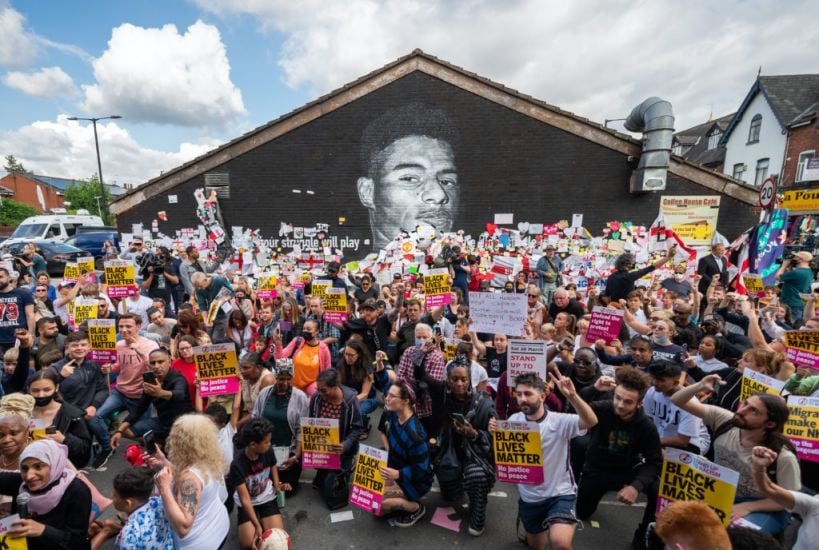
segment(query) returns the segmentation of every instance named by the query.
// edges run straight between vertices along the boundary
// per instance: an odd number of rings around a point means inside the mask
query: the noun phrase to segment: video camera
[[[136,262],[140,269],[140,271],[145,271],[148,267],[152,267],[154,271],[160,271],[164,269],[168,260],[161,254],[155,254],[152,252],[148,251],[139,255],[135,258]]]

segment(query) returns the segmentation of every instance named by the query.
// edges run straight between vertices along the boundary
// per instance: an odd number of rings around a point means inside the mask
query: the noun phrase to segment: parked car
[[[37,240],[33,242],[44,258],[47,264],[47,270],[50,276],[58,277],[62,277],[66,262],[76,262],[79,257],[88,256],[86,252],[76,247],[62,243]],[[14,256],[22,256],[24,248],[29,242],[0,243],[0,255],[5,254],[10,254]]]
[[[102,270],[104,258],[103,247],[105,241],[112,241],[119,251],[120,246],[119,233],[115,228],[97,231],[87,230],[79,231],[72,237],[67,240],[66,244],[79,248],[94,256],[96,269]]]
[[[40,215],[27,218],[18,226],[9,238],[9,241],[25,243],[34,240],[39,240],[55,242],[64,242],[75,234],[78,227],[105,227],[102,219],[98,216],[84,215],[54,214],[52,215]]]

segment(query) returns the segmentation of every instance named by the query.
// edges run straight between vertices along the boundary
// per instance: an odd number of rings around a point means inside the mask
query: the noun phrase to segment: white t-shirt
[[[569,443],[572,438],[585,434],[586,430],[579,429],[579,415],[552,412],[548,412],[546,418],[539,423],[542,453],[543,474],[544,482],[540,485],[517,485],[520,497],[524,502],[533,503],[542,501],[552,497],[576,494],[576,484],[571,471],[569,456]],[[524,412],[517,412],[510,417],[509,421],[527,421]]]
[[[470,367],[471,381],[473,390],[477,388],[481,383],[488,380],[488,374],[486,370],[483,366],[476,362],[472,360]]]
[[[809,550],[819,548],[819,495],[812,496],[791,490],[791,492],[795,499],[795,505],[790,511],[798,514],[802,516],[802,523],[799,529],[796,542],[791,550]]]
[[[701,419],[677,407],[668,396],[656,391],[653,386],[647,391],[644,401],[644,409],[646,413],[653,421],[661,438],[679,435],[688,436],[691,444],[700,448],[702,454],[706,453],[710,445],[710,438]]]
[[[695,363],[702,371],[706,373],[710,373],[715,372],[722,369],[728,368],[727,364],[715,358],[709,359],[707,360],[698,355],[693,357]]]
[[[118,308],[119,313],[131,313],[142,316],[142,326],[146,327],[150,324],[147,315],[147,310],[152,307],[153,301],[148,296],[139,295],[139,299],[135,301],[130,298],[126,298],[121,301]]]

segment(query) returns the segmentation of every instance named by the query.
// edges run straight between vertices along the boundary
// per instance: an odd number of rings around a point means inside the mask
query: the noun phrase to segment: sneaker
[[[413,526],[416,523],[425,515],[426,511],[425,506],[419,502],[419,507],[417,511],[413,512],[408,512],[400,516],[394,520],[394,525],[397,527],[404,528]]]
[[[113,453],[113,449],[109,449],[105,450],[101,450],[94,458],[92,465],[93,468],[98,470],[104,467]]]
[[[484,533],[485,529],[486,528],[480,527],[482,528],[475,528],[470,525],[468,531],[470,535],[476,537],[480,536]]]

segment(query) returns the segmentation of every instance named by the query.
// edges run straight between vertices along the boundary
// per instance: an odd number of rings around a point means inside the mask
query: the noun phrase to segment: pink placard
[[[324,312],[324,321],[332,323],[343,323],[347,321],[348,317],[347,313],[333,312]]]
[[[261,290],[257,291],[257,295],[258,299],[263,300],[271,300],[277,297],[277,290]]]
[[[304,468],[327,469],[335,470],[340,469],[341,458],[340,455],[332,453],[314,452],[304,451],[302,455],[302,464]]]
[[[200,380],[199,384],[200,396],[205,397],[235,393],[239,391],[239,380],[234,376],[230,377],[216,378],[205,380]]]
[[[381,506],[383,499],[383,495],[370,491],[357,485],[352,485],[350,495],[350,504],[358,507],[374,515],[379,516],[381,511]]]
[[[606,308],[597,306],[593,310],[586,337],[587,341],[592,343],[600,339],[608,343],[619,337],[620,330],[623,320],[623,311],[613,308]]]
[[[499,481],[517,484],[533,484],[537,485],[542,484],[544,479],[542,466],[516,466],[496,464],[497,479]]]
[[[111,298],[123,298],[128,297],[134,295],[137,291],[137,286],[127,285],[125,286],[107,286],[107,295]]]
[[[380,467],[386,467],[389,452],[361,444],[356,459],[349,502],[354,505],[376,516],[380,516],[385,486],[385,482],[380,472]]]
[[[117,354],[116,350],[90,350],[88,355],[89,359],[98,363],[101,365],[111,363],[115,363],[117,358]]]
[[[794,348],[787,348],[786,351],[787,359],[794,364],[801,366],[806,366],[819,371],[819,354]]]
[[[452,293],[448,292],[443,294],[425,295],[425,305],[427,308],[438,307],[450,304],[451,302],[451,294]]]

